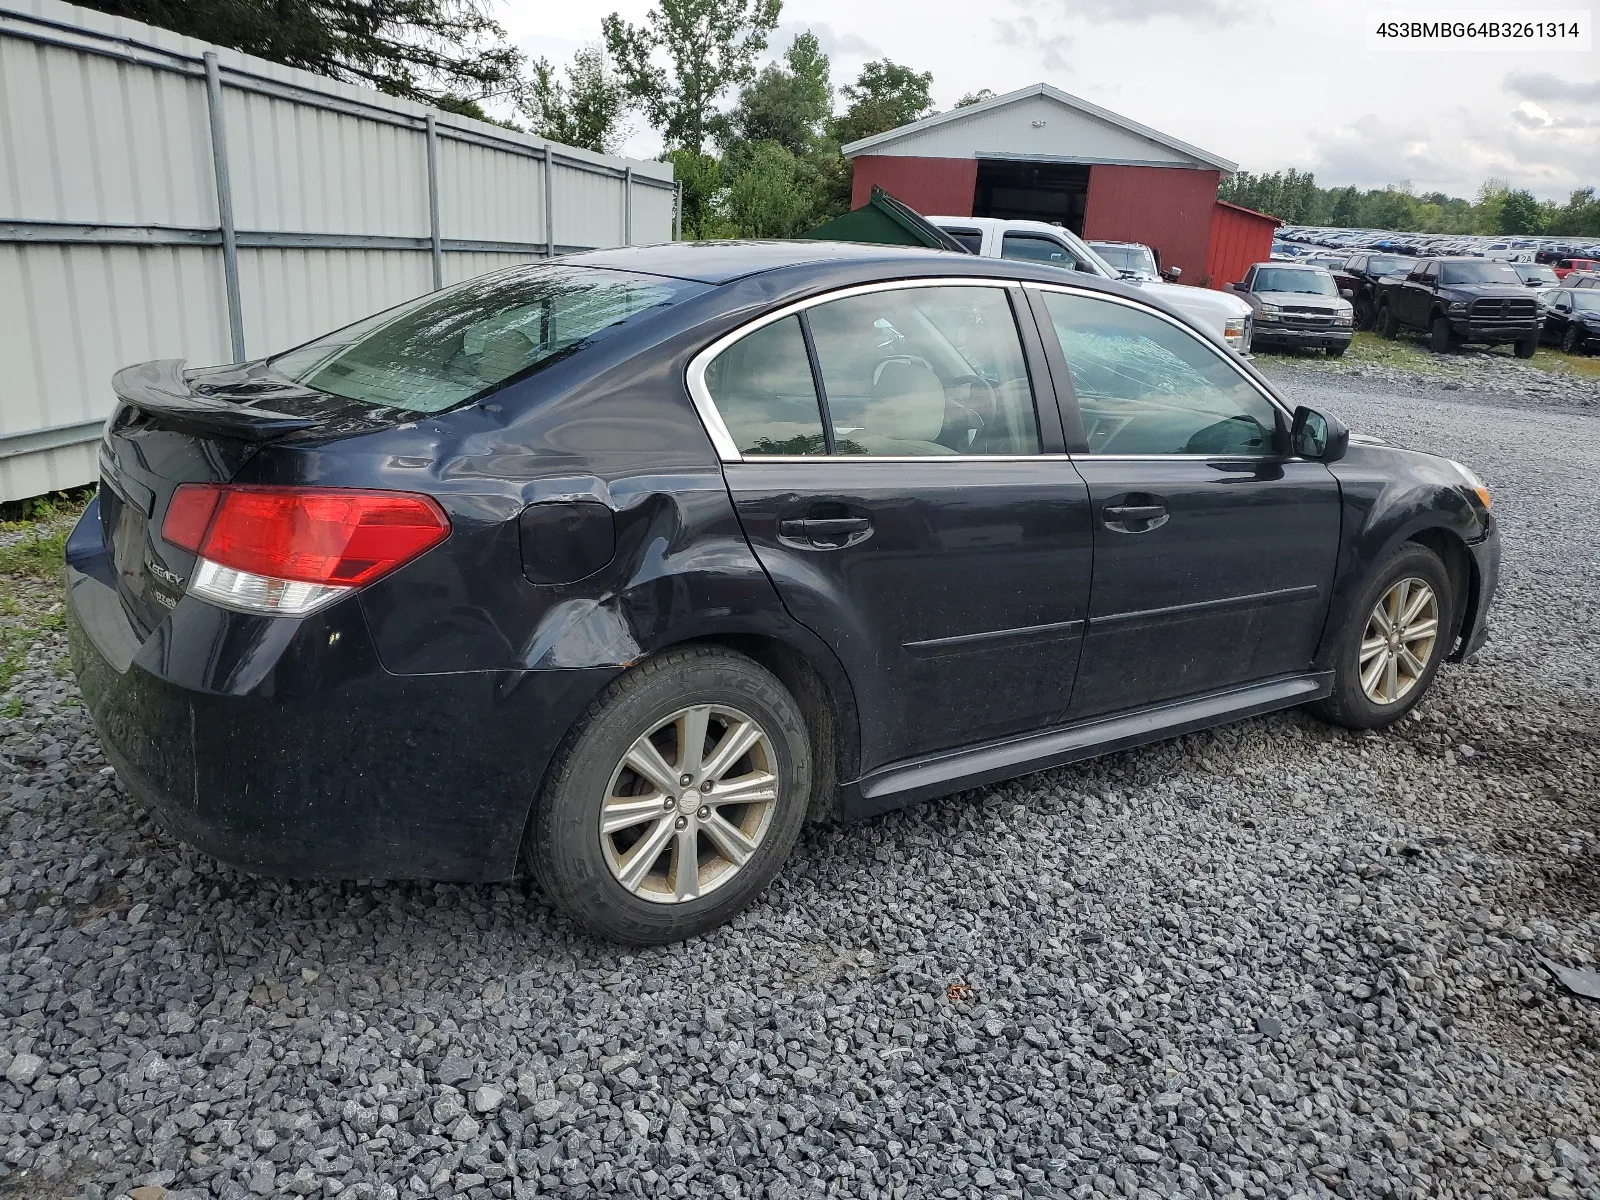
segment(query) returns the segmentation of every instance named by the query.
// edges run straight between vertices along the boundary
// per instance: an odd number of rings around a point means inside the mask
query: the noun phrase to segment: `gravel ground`
[[[130,807],[102,756],[64,667],[61,635],[46,630],[13,685],[0,735],[7,784],[0,808],[0,1197],[496,1196],[1288,1197],[1600,1197],[1600,1006],[1567,996],[1539,962],[1593,963],[1600,949],[1594,806],[1600,794],[1600,494],[1600,419],[1352,388],[1293,370],[1292,391],[1367,430],[1472,462],[1496,491],[1508,562],[1491,644],[1472,666],[1447,669],[1416,718],[1385,734],[1351,735],[1287,713],[966,794],[852,827],[811,829],[767,899],[727,929],[690,944],[636,953],[587,942],[523,886],[319,885],[251,879],[181,847]]]

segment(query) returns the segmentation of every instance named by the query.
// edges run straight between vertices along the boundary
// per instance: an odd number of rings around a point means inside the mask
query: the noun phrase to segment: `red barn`
[[[875,184],[924,215],[979,216],[1056,222],[1087,239],[1138,241],[1157,249],[1162,266],[1182,267],[1185,280],[1219,287],[1229,280],[1210,272],[1220,179],[1236,170],[1236,164],[1042,83],[941,114],[843,146],[854,167],[853,206],[865,205]]]
[[[1239,282],[1250,265],[1269,259],[1275,230],[1284,223],[1281,219],[1227,202],[1218,200],[1213,214],[1206,270],[1208,278],[1196,281],[1218,287],[1231,282]]]

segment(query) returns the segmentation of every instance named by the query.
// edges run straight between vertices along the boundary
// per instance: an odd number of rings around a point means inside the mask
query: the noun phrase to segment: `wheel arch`
[[[1452,625],[1447,643],[1450,648],[1449,658],[1454,660],[1462,630],[1471,628],[1469,617],[1475,611],[1481,583],[1476,577],[1477,571],[1465,542],[1458,533],[1441,524],[1414,531],[1405,541],[1423,546],[1437,555],[1443,562],[1452,591]]]

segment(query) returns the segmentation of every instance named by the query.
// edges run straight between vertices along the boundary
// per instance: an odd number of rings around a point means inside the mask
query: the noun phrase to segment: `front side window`
[[[821,304],[807,312],[839,453],[881,456],[1038,453],[1039,445],[1032,395],[1017,329],[1005,291],[1001,288],[951,286],[874,291]]]
[[[1105,299],[1045,291],[1045,303],[1066,359],[1091,454],[1151,454],[1265,455],[1273,452],[1277,425],[1276,407],[1197,337],[1152,313]]]
[[[281,376],[329,394],[363,403],[433,414],[481,396],[579,352],[626,326],[706,288],[703,284],[615,271],[554,265],[495,272],[413,300],[272,358],[270,367]]]
[[[827,446],[822,417],[798,316],[790,316],[756,330],[727,348],[705,370],[705,385],[741,454],[751,456],[827,454]]]
[[[1007,259],[1045,262],[1071,269],[1082,269],[1079,260],[1064,244],[1043,234],[1008,233],[1003,236],[1001,257]]]
[[[742,456],[824,455],[830,452],[843,456],[902,457],[1035,454],[1040,448],[1035,408],[1020,340],[1006,290],[995,286],[942,286],[875,291],[826,302],[757,329],[730,345],[705,368],[705,386]],[[819,398],[805,342],[809,330],[823,387]]]

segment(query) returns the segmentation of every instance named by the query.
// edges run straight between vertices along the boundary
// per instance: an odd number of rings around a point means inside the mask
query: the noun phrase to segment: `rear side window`
[[[705,384],[741,454],[751,456],[827,454],[826,438],[799,318],[792,315],[754,331],[725,350],[706,368]]]
[[[551,265],[496,272],[423,296],[280,355],[270,361],[275,372],[314,389],[359,402],[424,413],[439,412],[484,395],[576,353],[632,324],[705,288],[704,284],[607,270]]]
[[[1149,455],[1182,454],[1263,455],[1272,453],[1277,422],[1275,406],[1197,337],[1155,315],[1127,305],[1090,297],[1047,292],[1044,301],[1065,356],[1091,454]]]
[[[864,457],[925,457],[1038,454],[1040,445],[1033,395],[1014,316],[1004,288],[982,285],[891,289],[828,301],[755,330],[722,351],[705,369],[705,387],[741,455],[822,455],[833,454]],[[823,387],[819,396],[805,343],[809,330]]]
[[[960,228],[949,228],[944,231],[957,241],[969,252],[973,254],[981,254],[983,236],[981,230]]]

